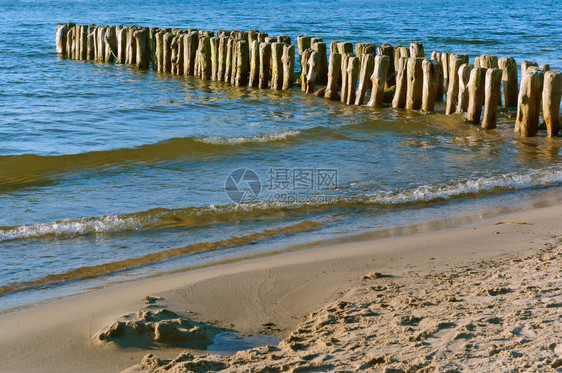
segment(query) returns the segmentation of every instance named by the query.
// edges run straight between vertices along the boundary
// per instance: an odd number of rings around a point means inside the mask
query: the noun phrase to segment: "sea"
[[[0,263],[0,314],[134,280],[293,251],[465,227],[515,211],[557,204],[562,201],[562,139],[545,137],[523,138],[513,132],[513,110],[500,110],[497,129],[487,131],[466,123],[461,115],[444,116],[441,102],[435,114],[347,105],[302,93],[299,88],[283,91],[243,87],[186,76],[174,76],[112,63],[67,60],[55,52],[56,23],[150,26],[210,30],[259,30],[272,36],[289,35],[295,45],[298,34],[322,37],[327,44],[332,40],[408,46],[410,42],[423,42],[427,57],[432,50],[468,54],[472,64],[476,55],[491,54],[550,65],[551,70],[562,70],[562,21],[559,1],[485,0],[476,2],[436,0],[346,1],[212,1],[0,0]]]

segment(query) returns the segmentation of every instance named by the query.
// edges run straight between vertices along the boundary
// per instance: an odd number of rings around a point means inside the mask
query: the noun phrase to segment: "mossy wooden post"
[[[311,48],[311,38],[307,35],[298,35],[297,39],[297,43],[299,56],[299,61],[300,67],[301,73],[303,69],[303,52],[307,49]]]
[[[443,93],[446,99],[448,93],[449,77],[449,61],[450,53],[445,52],[441,52],[441,69],[443,76]]]
[[[199,35],[198,31],[192,31],[183,37],[184,67],[183,71],[185,75],[195,75],[195,58],[198,47],[199,41]]]
[[[311,49],[305,51],[304,55],[308,57],[307,75],[305,81],[305,92],[311,94],[309,93],[314,93],[314,89],[315,87],[318,74],[319,66],[319,54],[315,51]]]
[[[285,44],[283,48],[282,63],[283,61],[283,85],[282,87],[284,90],[289,89],[293,86],[294,82],[295,53],[295,48],[293,45],[289,45]]]
[[[357,83],[360,67],[360,60],[357,56],[353,56],[348,60],[347,67],[347,88],[346,99],[345,104],[350,105],[355,104],[356,95]]]
[[[261,42],[265,42],[265,40],[268,36],[268,33],[264,32],[259,32],[258,35],[258,40],[261,44]]]
[[[517,107],[518,90],[518,86],[517,67],[515,60],[511,57],[503,57],[498,60],[499,69],[500,67],[502,70],[502,77],[503,97],[503,101],[504,107]]]
[[[378,54],[380,55],[384,55],[389,56],[390,60],[394,62],[394,49],[391,44],[385,43],[378,48]],[[386,84],[385,85],[385,89],[387,89],[394,85],[396,81],[394,65],[393,63],[388,65],[387,80]]]
[[[425,54],[423,44],[418,42],[412,42],[410,45],[410,57],[420,57],[425,58]]]
[[[135,43],[136,47],[135,50],[136,54],[135,59],[136,66],[142,69],[148,69],[149,65],[148,39],[148,29],[142,29],[134,31],[133,35],[135,39]]]
[[[371,79],[374,71],[375,57],[373,54],[369,53],[368,54],[364,54],[361,60],[361,67],[359,75],[359,82],[356,95],[355,105],[362,105],[364,101],[367,90],[371,88],[372,84]]]
[[[184,60],[185,56],[184,47],[184,39],[186,35],[187,34],[183,33],[179,35],[178,34],[177,44],[176,69],[176,73],[179,75],[185,75],[185,71],[184,70],[185,64]],[[148,43],[149,47],[149,56],[150,54],[150,30],[149,33],[149,39]]]
[[[266,42],[270,44],[274,44],[273,43],[277,42],[277,38],[275,37],[266,37],[265,39],[265,43]]]
[[[290,36],[286,35],[281,35],[277,37],[277,42],[285,44],[291,44],[291,40]]]
[[[351,57],[353,57],[353,53],[345,53],[342,57],[341,71],[342,81],[341,79],[340,101],[344,104],[347,100],[347,91],[348,93],[347,84],[347,77],[348,79],[347,68],[348,62]]]
[[[387,76],[389,70],[387,66],[394,62],[393,61],[390,56],[384,55],[379,55],[374,58],[374,67],[373,72],[371,76],[371,96],[367,106],[374,107],[381,107],[383,102],[385,84],[388,81]]]
[[[341,76],[341,70],[342,62],[341,64],[342,55],[338,53],[331,53],[330,56],[328,72],[328,80],[325,93],[324,98],[331,100],[337,100],[337,90],[338,82]]]
[[[544,75],[544,81],[542,93],[542,106],[543,118],[545,122],[548,137],[557,137],[560,129],[560,116],[559,111],[562,92],[562,72],[549,70]]]
[[[224,78],[226,70],[227,45],[229,38],[225,36],[220,36],[218,39],[218,47],[217,74],[217,78],[216,76],[217,81],[224,81]]]
[[[105,54],[104,52],[106,62],[114,62],[116,59],[117,48],[116,33],[116,26],[110,26],[105,28],[105,34],[104,38],[105,44]]]
[[[433,51],[431,55],[431,58],[439,63],[439,78],[438,76],[439,81],[436,94],[436,101],[440,102],[443,101],[443,92],[444,76],[442,68],[442,64],[441,60],[442,56],[442,53],[437,51]]]
[[[65,54],[66,52],[66,36],[68,31],[67,29],[67,25],[65,24],[57,24],[56,29],[56,52],[59,54]]]
[[[250,52],[251,51],[251,47],[253,42],[258,40],[259,31],[255,30],[251,30],[249,31],[248,32],[248,44],[250,48]]]
[[[497,110],[501,94],[501,84],[502,70],[497,68],[488,68],[486,73],[484,113],[481,126],[484,129],[492,129],[496,128]]]
[[[258,88],[264,89],[268,87],[269,80],[271,79],[270,73],[271,59],[271,51],[272,51],[270,43],[260,42],[259,47],[259,75]]]
[[[163,72],[168,73],[172,72],[171,71],[172,59],[172,41],[174,37],[174,35],[170,32],[166,32],[163,37]]]
[[[229,37],[226,44],[226,59],[225,64],[224,81],[226,82],[230,82],[230,79],[232,71],[233,52],[235,41],[236,40],[231,37]]]
[[[457,113],[463,113],[467,111],[468,105],[468,100],[469,96],[468,87],[470,76],[473,66],[465,63],[460,66],[458,73],[459,83],[457,105]]]
[[[218,56],[219,38],[215,37],[211,37],[210,39],[211,59],[211,80],[216,81],[218,76]]]
[[[211,54],[210,37],[204,36],[199,39],[199,43],[198,52],[200,64],[200,78],[205,80],[209,80],[211,76]]]
[[[353,44],[349,42],[338,42],[337,46],[338,48],[338,52],[343,55],[346,54],[353,54]]]
[[[460,55],[454,54],[449,55],[449,87],[447,91],[446,107],[445,114],[452,114],[456,112],[458,100],[458,94],[459,84],[458,71],[460,67],[464,62]]]
[[[422,102],[423,86],[423,69],[422,64],[425,58],[421,58],[409,57],[407,64],[407,81],[406,104],[406,109],[411,110],[420,110]]]
[[[516,128],[518,128],[522,136],[527,137],[535,136],[538,131],[540,107],[540,103],[542,98],[542,94],[544,78],[544,72],[538,68],[528,68],[522,82],[518,102],[519,114],[516,120]]]
[[[493,68],[497,68],[499,67],[498,63],[498,59],[496,55],[483,54],[485,55],[480,55],[478,59],[476,60],[475,61],[475,68],[478,61],[479,66],[477,67],[487,68],[485,69]]]
[[[236,55],[237,60],[236,67],[235,86],[243,86],[247,85],[248,81],[249,67],[249,48],[247,40],[237,40]]]
[[[392,108],[405,108],[406,101],[407,85],[407,73],[408,57],[401,57],[399,60],[398,68],[396,71],[396,85],[395,92],[392,103]]]
[[[257,40],[253,40],[250,46],[250,65],[249,80],[249,84],[248,82],[249,87],[259,87],[259,71],[260,63],[259,50],[260,42]]]
[[[425,112],[430,112],[434,111],[434,108],[439,85],[440,83],[440,63],[433,59],[424,59],[422,63],[423,77],[422,102],[421,110]]]
[[[467,87],[469,95],[466,119],[467,122],[479,125],[482,111],[484,92],[485,92],[486,69],[478,67],[472,69]]]
[[[326,44],[319,38],[312,38],[311,41],[311,48],[318,53],[318,64],[319,62],[318,70],[317,83],[322,84],[326,84],[327,82],[328,63],[327,48]]]
[[[276,42],[277,43],[272,43],[271,52],[272,50],[271,57],[272,64],[271,85],[271,89],[276,90],[281,90],[283,86],[283,62],[282,64],[283,48],[284,44]]]
[[[549,64],[543,64],[539,66],[539,69],[546,73],[547,72],[551,70]]]

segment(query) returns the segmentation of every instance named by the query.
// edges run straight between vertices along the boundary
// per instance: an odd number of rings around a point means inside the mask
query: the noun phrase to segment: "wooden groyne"
[[[515,131],[526,137],[535,136],[543,127],[549,137],[558,136],[560,131],[560,107],[562,84],[562,73],[551,70],[549,66],[521,60],[521,79],[519,85],[517,63],[512,57],[501,57],[485,54],[476,57],[472,66],[467,55],[435,51],[427,59],[423,44],[415,42],[407,47],[385,43],[378,47],[372,43],[353,43],[332,41],[328,52],[326,43],[320,38],[303,35],[297,36],[297,47],[291,44],[291,39],[287,34],[274,37],[257,30],[242,31],[152,28],[147,27],[82,25],[68,23],[56,25],[56,52],[70,59],[99,61],[133,65],[141,69],[152,69],[160,73],[195,76],[201,79],[227,82],[236,86],[247,86],[261,89],[288,90],[299,84],[304,93],[312,93],[329,100],[338,100],[347,105],[365,105],[371,107],[381,107],[386,103],[397,109],[417,110],[426,113],[434,112],[436,101],[445,101],[445,114],[463,114],[467,123],[480,124],[483,129],[495,129],[498,107],[517,108]],[[295,65],[300,66],[300,74],[295,74]],[[542,110],[543,124],[539,119]]]

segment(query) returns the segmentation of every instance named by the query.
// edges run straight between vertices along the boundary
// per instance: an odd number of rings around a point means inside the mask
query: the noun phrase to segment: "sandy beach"
[[[560,312],[562,301],[562,208],[558,205],[509,215],[474,226],[437,233],[368,242],[360,242],[274,256],[130,283],[0,316],[0,359],[2,372],[90,372],[149,371],[175,372],[221,370],[244,371],[322,371],[333,369],[340,371],[370,370],[377,371],[475,371],[560,371],[562,367],[562,323]],[[201,349],[222,327],[240,335],[267,334],[283,339],[279,345],[238,352],[235,356],[205,355]],[[185,345],[197,348],[186,351]]]

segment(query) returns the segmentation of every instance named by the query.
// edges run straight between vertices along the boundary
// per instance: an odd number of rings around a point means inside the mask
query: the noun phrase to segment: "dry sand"
[[[6,315],[0,317],[0,372],[96,372],[141,371],[174,372],[219,370],[244,371],[448,371],[562,371],[562,207],[558,205],[510,215],[472,227],[426,235],[341,245],[275,256],[123,285]],[[233,329],[240,334],[273,333],[284,340],[278,345],[242,351],[233,356],[207,355],[196,349],[206,345],[221,328]],[[184,353],[185,347],[196,348]]]

